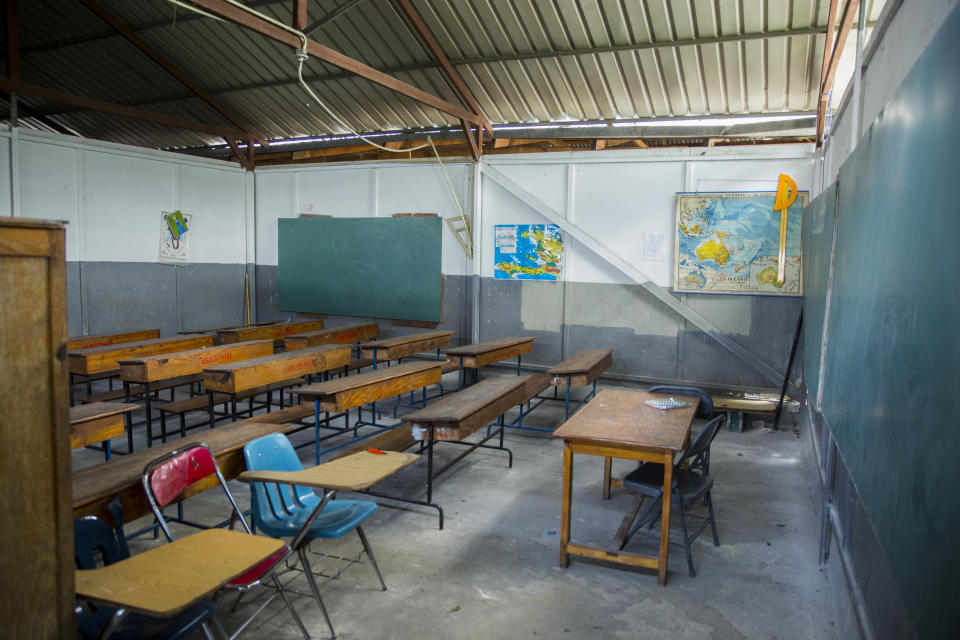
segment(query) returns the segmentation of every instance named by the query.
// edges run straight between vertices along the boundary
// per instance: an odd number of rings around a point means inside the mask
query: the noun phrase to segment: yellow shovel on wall
[[[783,286],[785,279],[785,269],[787,234],[788,209],[796,199],[798,194],[796,182],[789,176],[780,173],[775,202],[773,209],[781,211],[779,242],[777,282],[778,287]]]

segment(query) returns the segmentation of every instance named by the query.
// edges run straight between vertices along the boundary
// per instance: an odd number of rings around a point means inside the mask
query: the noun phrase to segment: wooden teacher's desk
[[[283,542],[278,539],[221,529],[213,528],[159,546],[124,560],[96,569],[75,571],[75,584],[77,597],[151,616],[162,617],[172,616],[217,591],[231,580],[263,561],[282,548]]]
[[[663,394],[608,389],[602,391],[568,421],[553,433],[553,437],[563,439],[563,480],[561,516],[560,565],[567,568],[570,554],[622,564],[657,569],[659,584],[665,585],[668,555],[673,456],[689,444],[690,429],[699,401],[691,398],[691,406],[667,410],[656,409],[645,404],[646,400],[670,397]],[[664,465],[664,478],[659,555],[655,557],[605,549],[590,545],[570,543],[573,453],[660,463]],[[605,469],[605,486],[609,483]]]

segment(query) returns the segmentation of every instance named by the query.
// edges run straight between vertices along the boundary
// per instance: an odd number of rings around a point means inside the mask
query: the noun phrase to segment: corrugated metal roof
[[[815,111],[829,0],[412,0],[416,8],[491,122],[498,124],[604,121],[700,116],[808,113]],[[171,61],[270,140],[347,132],[311,101],[297,83],[293,50],[242,27],[197,16],[164,0],[98,0]],[[24,82],[179,117],[234,128],[221,116],[76,0],[50,0],[40,3],[19,2],[23,76]],[[311,38],[457,105],[459,100],[393,2],[365,0],[311,34]],[[457,118],[313,59],[304,72],[317,94],[353,128],[363,131],[404,130],[458,126]],[[154,147],[181,148],[224,143],[215,136],[25,98],[26,105],[87,136]],[[259,0],[247,4],[288,24],[292,21],[290,0]],[[310,1],[310,22],[342,4],[343,0]],[[867,0],[868,19],[878,17],[884,0]]]

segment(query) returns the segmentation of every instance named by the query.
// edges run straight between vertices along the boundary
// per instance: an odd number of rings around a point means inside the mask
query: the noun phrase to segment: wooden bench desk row
[[[109,333],[94,335],[72,337],[68,339],[67,348],[68,352],[131,342],[137,342],[146,340],[155,339],[160,337],[160,329],[149,329],[137,331],[127,332]]]
[[[331,344],[353,344],[378,338],[379,332],[379,324],[375,322],[331,328],[288,336],[284,338],[284,350],[288,352],[316,346]]]
[[[321,318],[317,320],[275,324],[221,330],[217,331],[218,340],[219,344],[229,344],[254,340],[268,339],[280,342],[287,336],[322,330],[324,322]]]
[[[70,432],[71,450],[104,442],[105,458],[111,460],[111,450],[110,439],[124,436],[125,426],[125,414],[139,408],[139,405],[124,403],[101,403],[88,404],[70,408]]]

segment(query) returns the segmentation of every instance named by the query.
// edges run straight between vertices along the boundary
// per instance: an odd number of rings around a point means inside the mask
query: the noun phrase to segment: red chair
[[[162,511],[164,507],[176,501],[181,494],[196,483],[215,476],[232,507],[231,528],[235,517],[239,520],[247,534],[252,533],[228,487],[210,450],[204,444],[194,444],[179,450],[175,450],[149,463],[144,470],[142,480],[147,497],[154,514],[168,541],[174,539]],[[257,586],[267,586],[265,582],[272,582],[275,590],[243,624],[230,636],[231,640],[241,633],[278,594],[282,598],[305,638],[310,639],[309,634],[295,610],[274,570],[292,553],[291,547],[285,545],[275,554],[228,584],[224,589],[238,592],[238,597]]]

